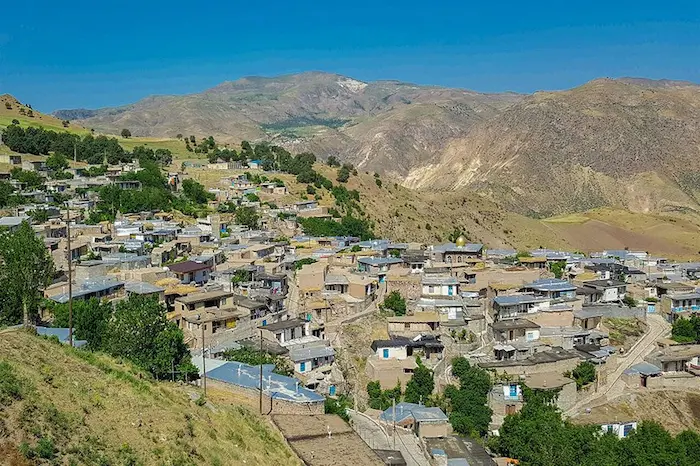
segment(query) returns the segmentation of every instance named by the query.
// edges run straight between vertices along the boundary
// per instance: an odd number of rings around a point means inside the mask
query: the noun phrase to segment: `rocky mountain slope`
[[[212,135],[218,140],[237,143],[241,140],[269,140],[295,151],[311,150],[320,155],[336,155],[368,170],[389,172],[403,178],[411,167],[428,162],[453,138],[464,135],[474,123],[491,118],[523,96],[515,94],[483,94],[462,90],[416,85],[393,81],[363,82],[335,74],[311,72],[272,78],[250,77],[224,83],[201,93],[182,96],[154,96],[123,107],[94,110],[60,110],[55,115],[101,131],[116,133],[128,127],[134,136],[174,136],[178,133],[200,137]]]
[[[361,170],[385,174],[409,188],[455,190],[465,193],[477,191],[506,209],[537,218],[607,206],[647,213],[700,211],[700,87],[688,82],[637,78],[599,79],[565,92],[538,92],[529,96],[513,94],[482,94],[468,91],[387,81],[365,83],[341,75],[313,72],[272,78],[251,77],[225,83],[196,95],[151,97],[124,107],[95,110],[58,111],[56,115],[100,131],[118,132],[122,128],[129,128],[135,136],[173,136],[179,133],[209,136],[235,143],[242,139],[270,140],[295,152],[311,151],[321,156],[335,155],[358,166]]]
[[[569,91],[536,93],[507,108],[494,118],[474,125],[465,136],[451,141],[441,157],[430,164],[414,168],[405,180],[404,185],[415,188],[470,189],[488,193],[504,205],[517,211],[537,216],[542,216],[612,205],[643,212],[683,209],[698,210],[700,183],[700,86],[676,82],[659,82],[627,78],[620,80],[600,79]]]

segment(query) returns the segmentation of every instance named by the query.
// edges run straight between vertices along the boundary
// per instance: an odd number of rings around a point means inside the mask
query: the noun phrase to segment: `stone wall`
[[[510,375],[524,375],[536,373],[542,373],[551,372],[562,373],[573,370],[581,361],[581,359],[575,358],[571,358],[552,362],[542,363],[531,365],[512,365],[510,366],[485,368],[491,370],[496,370],[498,374],[506,373]]]
[[[658,377],[647,377],[647,388],[682,389],[692,389],[696,390],[700,389],[700,378],[697,377],[689,373],[683,372],[679,372],[675,373],[666,373]]]
[[[420,276],[412,275],[399,277],[390,276],[386,281],[387,287],[387,293],[391,293],[393,291],[397,291],[407,300],[415,300],[421,297],[422,289]]]

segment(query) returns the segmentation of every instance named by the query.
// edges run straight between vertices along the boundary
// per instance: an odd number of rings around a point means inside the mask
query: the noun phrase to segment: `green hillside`
[[[298,464],[298,460],[277,433],[262,419],[243,407],[199,403],[200,391],[193,387],[150,380],[149,376],[133,367],[105,356],[65,347],[54,342],[19,331],[0,331],[0,464],[24,465],[35,464],[118,465],[223,465],[238,464],[263,465]]]

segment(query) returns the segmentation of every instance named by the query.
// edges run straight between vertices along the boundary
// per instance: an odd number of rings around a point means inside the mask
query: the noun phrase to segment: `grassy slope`
[[[8,362],[22,379],[24,387],[33,387],[22,399],[4,408],[0,404],[0,460],[14,456],[18,445],[25,441],[34,447],[40,437],[50,438],[58,449],[57,464],[157,464],[199,464],[214,465],[239,464],[274,465],[299,463],[279,435],[265,422],[245,408],[220,405],[197,406],[192,400],[199,397],[199,389],[162,382],[153,382],[137,370],[105,356],[73,350],[20,331],[0,334],[0,362]]]

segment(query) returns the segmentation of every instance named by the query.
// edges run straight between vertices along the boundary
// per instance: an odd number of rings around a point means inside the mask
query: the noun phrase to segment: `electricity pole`
[[[72,278],[72,257],[71,244],[70,221],[70,206],[68,202],[66,202],[67,214],[67,238],[68,260],[68,292],[69,296],[68,300],[69,316],[69,345],[73,347],[73,313]]]
[[[260,386],[259,397],[259,404],[260,414],[263,415],[263,366],[262,362],[263,358],[260,358],[261,361],[260,366],[259,382]],[[260,351],[262,355],[263,349],[263,334],[261,329],[260,332]]]
[[[206,359],[204,333],[204,325],[201,321],[200,323],[202,342],[202,377],[204,396],[206,398],[207,389],[206,380]]]
[[[393,414],[392,412],[393,428],[393,432],[392,436],[393,440],[393,449],[395,452],[396,448],[396,402],[395,404],[396,399],[392,397],[392,408]]]

